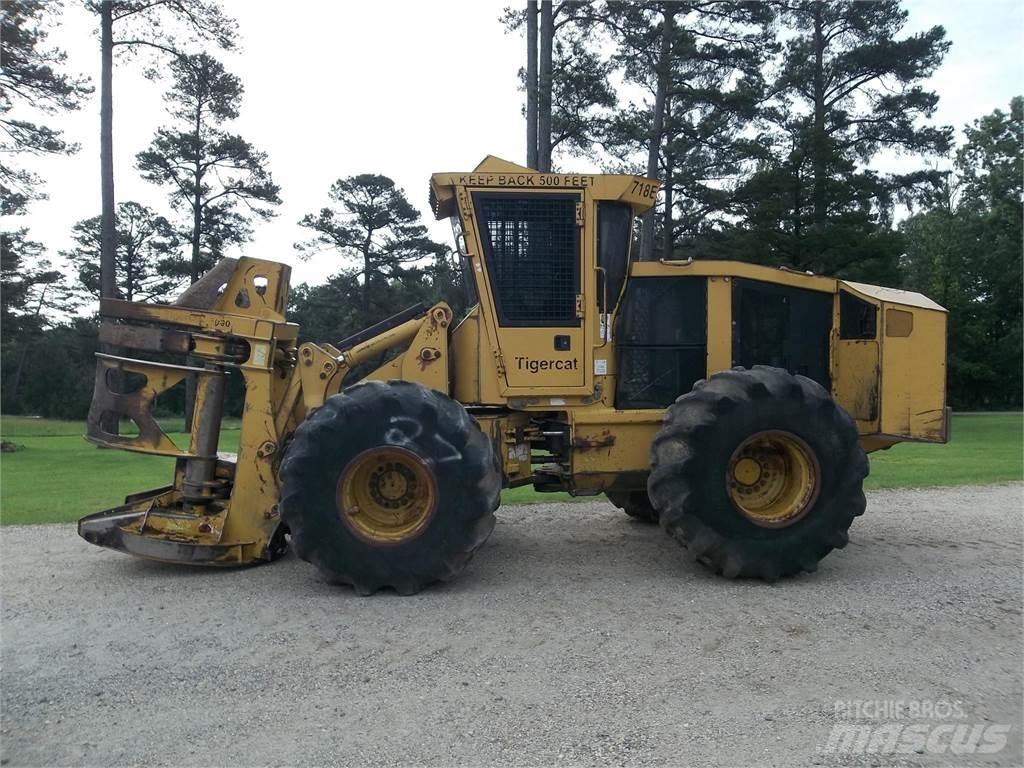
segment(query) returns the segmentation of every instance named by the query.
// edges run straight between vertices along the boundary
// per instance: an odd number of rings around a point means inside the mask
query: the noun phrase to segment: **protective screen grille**
[[[670,405],[681,395],[690,391],[695,381],[706,376],[706,279],[697,277],[657,277],[653,278],[634,278],[628,283],[616,330],[618,361],[616,408],[664,408]]]
[[[503,326],[578,326],[580,321],[576,313],[576,299],[579,283],[579,252],[575,210],[577,198],[542,194],[524,197],[480,194],[475,197],[487,265],[500,322]]]
[[[813,379],[827,389],[830,385],[829,363],[834,294],[738,278],[733,280],[733,365],[748,367],[755,365],[770,365]],[[874,306],[870,306],[873,323]]]

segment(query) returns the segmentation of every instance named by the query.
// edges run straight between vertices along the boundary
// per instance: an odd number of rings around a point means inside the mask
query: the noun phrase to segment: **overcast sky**
[[[507,34],[499,20],[506,0],[458,0],[379,3],[338,0],[291,0],[285,4],[259,0],[224,0],[225,10],[239,21],[242,50],[222,56],[229,70],[240,76],[246,88],[240,116],[232,128],[268,154],[283,201],[274,220],[256,225],[255,240],[244,247],[245,255],[284,261],[294,265],[293,282],[319,282],[337,269],[338,261],[327,253],[305,263],[297,260],[292,244],[306,237],[296,221],[326,204],[328,187],[339,177],[369,172],[391,176],[430,222],[426,183],[431,172],[470,170],[488,153],[523,163],[525,139],[516,74],[524,55],[519,37]],[[942,24],[954,46],[928,86],[940,94],[937,122],[958,128],[995,108],[1006,108],[1011,97],[1024,91],[1024,4],[1019,0],[914,0],[908,3],[910,32]],[[50,122],[82,145],[79,154],[68,158],[30,158],[31,167],[46,179],[49,200],[35,203],[22,221],[53,255],[70,244],[69,230],[76,221],[99,213],[98,91],[81,112]],[[116,200],[136,200],[167,213],[166,191],[140,179],[133,166],[135,154],[146,146],[164,118],[163,83],[142,79],[139,65],[120,63],[114,74],[114,119]],[[59,28],[51,32],[50,42],[68,51],[68,69],[89,75],[98,87],[100,58],[95,19],[75,0],[68,0]],[[584,160],[562,163],[564,170],[590,170]],[[450,237],[446,222],[432,228],[437,239]]]

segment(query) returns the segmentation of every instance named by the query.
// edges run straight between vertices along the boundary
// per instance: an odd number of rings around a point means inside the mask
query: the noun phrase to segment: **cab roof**
[[[434,173],[430,179],[430,203],[436,219],[448,218],[457,212],[458,189],[487,190],[503,190],[518,189],[535,191],[586,190],[593,199],[619,201],[631,205],[635,214],[641,214],[655,203],[661,182],[640,176],[613,174],[544,173],[489,155],[470,172]]]

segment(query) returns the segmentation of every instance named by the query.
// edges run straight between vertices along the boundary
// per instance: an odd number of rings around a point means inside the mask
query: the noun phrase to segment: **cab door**
[[[503,396],[578,394],[587,392],[589,359],[584,320],[584,255],[583,200],[581,192],[528,190],[474,191],[472,198],[485,276],[484,287],[490,299],[487,310],[495,335],[506,386]]]
[[[881,395],[880,388],[880,353],[878,333],[878,305],[847,290],[841,288],[836,299],[837,321],[836,326],[832,380],[833,398],[855,419],[860,434],[870,434],[879,432]]]

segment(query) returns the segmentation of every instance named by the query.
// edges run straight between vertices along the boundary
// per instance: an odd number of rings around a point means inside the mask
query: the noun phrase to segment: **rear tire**
[[[291,532],[291,546],[299,557],[315,565],[328,581],[352,585],[359,594],[369,594],[388,586],[403,594],[413,594],[431,583],[455,578],[494,528],[501,484],[491,442],[462,406],[440,393],[409,382],[362,382],[330,398],[298,427],[282,466],[282,517]]]
[[[862,485],[870,466],[860,445],[855,423],[818,383],[781,369],[757,366],[722,372],[700,382],[666,411],[663,427],[652,444],[649,496],[659,512],[662,527],[703,563],[728,578],[753,577],[770,581],[802,571],[815,571],[820,560],[832,550],[846,546],[851,521],[864,512],[866,503]],[[778,443],[778,456],[769,452]]]
[[[658,512],[652,505],[646,491],[614,491],[606,492],[606,496],[612,504],[629,516],[642,522],[656,524],[659,520]]]

